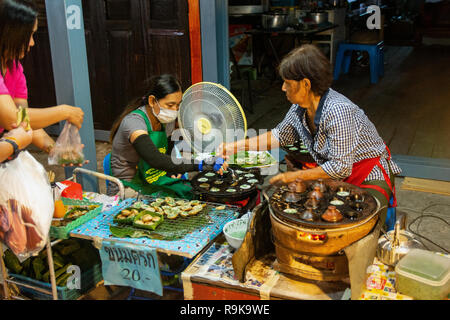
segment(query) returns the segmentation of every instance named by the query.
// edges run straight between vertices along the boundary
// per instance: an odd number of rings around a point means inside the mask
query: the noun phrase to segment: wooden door
[[[95,129],[109,130],[114,120],[130,100],[145,93],[143,86],[145,80],[154,75],[170,72],[179,78],[185,90],[191,83],[188,5],[187,0],[83,0],[83,9],[92,104]],[[30,106],[38,107],[56,104],[49,41],[45,18],[45,0],[37,0],[40,13],[39,29],[36,37],[37,43],[24,62],[30,96]]]

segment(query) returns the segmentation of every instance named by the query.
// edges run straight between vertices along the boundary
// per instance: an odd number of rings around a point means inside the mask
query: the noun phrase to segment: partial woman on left
[[[16,128],[17,110],[19,106],[28,107],[28,92],[24,70],[20,62],[35,44],[34,35],[38,27],[38,12],[32,0],[0,0],[0,138],[12,137],[8,132]],[[82,125],[84,114],[81,108],[63,104],[58,106],[43,108],[28,108],[31,127],[33,131],[31,143],[47,153],[51,151],[56,142],[42,129],[48,126],[66,120],[74,125],[79,129]],[[28,144],[18,145],[19,149],[25,148]],[[6,145],[5,149],[11,148]]]

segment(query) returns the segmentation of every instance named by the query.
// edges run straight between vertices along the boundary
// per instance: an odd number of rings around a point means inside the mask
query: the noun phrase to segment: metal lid
[[[345,182],[328,179],[323,181],[327,187],[327,191],[323,196],[318,205],[314,210],[315,217],[314,221],[309,221],[301,218],[301,214],[308,206],[309,200],[308,195],[316,181],[304,181],[307,186],[307,190],[298,197],[301,199],[294,203],[285,201],[285,194],[290,191],[285,188],[280,188],[273,193],[270,199],[270,205],[274,213],[281,219],[290,224],[302,227],[325,229],[337,229],[356,226],[365,223],[370,220],[376,215],[378,215],[380,207],[375,198],[368,193],[367,191]],[[341,206],[336,206],[338,210],[342,213],[343,219],[339,221],[326,221],[320,218],[327,209],[329,205],[329,201],[333,199],[337,190],[342,186],[354,194],[359,194],[361,199],[365,199],[360,203],[361,208],[357,211],[350,202],[354,200],[343,198],[346,202]],[[297,209],[298,214],[288,214],[283,211],[288,207]]]

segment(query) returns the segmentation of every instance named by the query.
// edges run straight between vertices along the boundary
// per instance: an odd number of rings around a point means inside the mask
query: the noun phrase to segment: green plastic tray
[[[70,231],[80,226],[90,220],[94,218],[102,212],[103,204],[101,203],[93,202],[86,200],[80,200],[65,198],[61,198],[64,205],[80,206],[98,205],[98,207],[88,212],[83,216],[71,222],[65,226],[58,227],[52,226],[50,228],[50,237],[60,239],[68,239]]]

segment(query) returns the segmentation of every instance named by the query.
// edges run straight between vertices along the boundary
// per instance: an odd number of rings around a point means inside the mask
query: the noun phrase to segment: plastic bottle
[[[65,207],[63,202],[60,198],[59,200],[56,200],[54,204],[54,212],[53,217],[56,218],[63,218],[66,212],[65,211]]]

